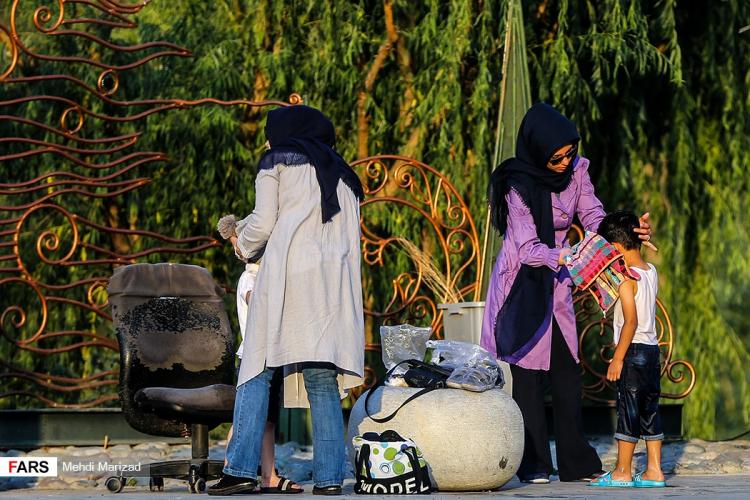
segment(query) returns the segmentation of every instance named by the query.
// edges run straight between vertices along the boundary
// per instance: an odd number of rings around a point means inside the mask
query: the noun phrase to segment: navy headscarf
[[[335,150],[335,130],[331,121],[319,110],[303,105],[293,105],[272,110],[268,114],[265,129],[265,133],[271,147],[260,160],[259,169],[272,169],[275,164],[282,163],[289,165],[309,163],[314,167],[321,192],[322,223],[328,222],[341,210],[336,192],[339,180],[343,181],[353,192],[360,201],[365,198],[361,182],[356,174],[348,164]]]
[[[493,226],[503,235],[507,229],[508,208],[506,196],[512,187],[530,210],[540,242],[554,249],[555,241],[551,199],[551,193],[560,193],[570,184],[577,159],[570,161],[565,171],[558,173],[547,168],[548,161],[557,150],[569,144],[577,144],[580,139],[575,124],[549,105],[544,103],[537,103],[528,110],[519,127],[515,156],[504,161],[492,172],[488,192]],[[551,318],[554,271],[545,266],[533,267],[523,263],[498,314],[495,329],[495,336],[498,353],[509,362],[516,362],[522,358],[533,348],[543,335]]]

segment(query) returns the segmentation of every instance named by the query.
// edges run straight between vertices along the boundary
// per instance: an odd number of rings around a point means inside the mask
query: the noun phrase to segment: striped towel
[[[628,278],[637,280],[641,278],[635,271],[628,268],[621,253],[612,245],[596,233],[587,231],[583,240],[571,248],[571,253],[566,259],[566,266],[575,285],[581,290],[588,290],[594,297],[605,315],[608,310],[615,304],[619,297],[618,288]]]

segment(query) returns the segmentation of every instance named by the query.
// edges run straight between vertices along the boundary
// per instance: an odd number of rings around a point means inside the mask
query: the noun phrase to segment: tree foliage
[[[739,36],[738,29],[750,20],[750,5],[741,0],[679,4],[674,0],[523,0],[533,97],[557,105],[578,123],[598,193],[609,209],[624,206],[651,213],[659,254],[653,257],[662,276],[660,294],[675,322],[677,356],[694,362],[698,372],[698,387],[686,401],[690,434],[721,437],[750,423],[750,380],[748,376],[748,319],[741,306],[750,293],[748,270],[747,190],[750,141],[748,33]],[[341,153],[350,160],[378,153],[399,153],[419,159],[445,173],[463,191],[478,224],[484,224],[485,189],[492,162],[502,56],[506,0],[324,0],[220,0],[208,3],[176,0],[152,3],[138,15],[138,29],[100,33],[118,42],[166,40],[191,48],[195,57],[162,59],[123,78],[122,91],[128,99],[149,97],[284,99],[298,91],[309,105],[320,107],[336,123]],[[242,216],[252,208],[255,164],[262,150],[263,112],[250,108],[205,107],[153,115],[146,120],[141,149],[167,152],[171,159],[138,173],[155,181],[111,203],[97,201],[81,207],[95,220],[115,218],[122,227],[136,226],[179,236],[211,234],[217,217],[230,211]],[[228,248],[205,251],[196,263],[210,267],[219,280],[232,283],[241,272]],[[30,33],[37,48],[74,52],[85,47]],[[49,166],[14,163],[1,177],[19,179]],[[20,69],[27,75],[44,71],[30,64]],[[143,244],[136,239],[121,243],[136,251]],[[90,130],[90,138],[113,132]],[[116,133],[126,133],[136,127],[123,126]]]
[[[660,295],[674,320],[678,354],[696,364],[698,384],[686,403],[688,429],[693,435],[712,436],[745,430],[750,419],[750,381],[748,369],[749,324],[746,313],[738,313],[748,292],[748,255],[747,199],[750,119],[748,114],[750,66],[747,56],[750,38],[737,33],[750,17],[750,6],[744,2],[717,2],[677,5],[677,1],[645,2],[603,1],[576,2],[562,1],[537,3],[528,9],[527,32],[535,36],[529,42],[533,77],[532,86],[540,98],[556,103],[576,120],[583,133],[585,153],[594,161],[592,171],[599,194],[610,208],[621,206],[651,213],[659,255],[651,255],[661,274]]]

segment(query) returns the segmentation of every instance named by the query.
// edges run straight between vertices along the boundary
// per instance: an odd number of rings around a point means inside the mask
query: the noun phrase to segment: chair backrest
[[[181,423],[163,419],[139,409],[134,403],[134,395],[140,388],[153,387],[195,388],[214,384],[234,384],[235,355],[230,324],[222,300],[224,292],[216,283],[206,269],[197,266],[177,264],[133,264],[116,269],[109,283],[108,290],[115,330],[120,350],[120,372],[119,395],[124,415],[131,426],[142,432],[164,436],[180,436],[184,428]]]

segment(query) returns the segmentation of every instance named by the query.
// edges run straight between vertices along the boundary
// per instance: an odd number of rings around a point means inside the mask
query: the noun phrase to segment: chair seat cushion
[[[150,387],[139,389],[134,397],[136,403],[145,410],[151,410],[169,417],[193,422],[210,421],[216,421],[227,422],[232,420],[236,390],[235,385],[215,384],[204,387],[196,388]]]

